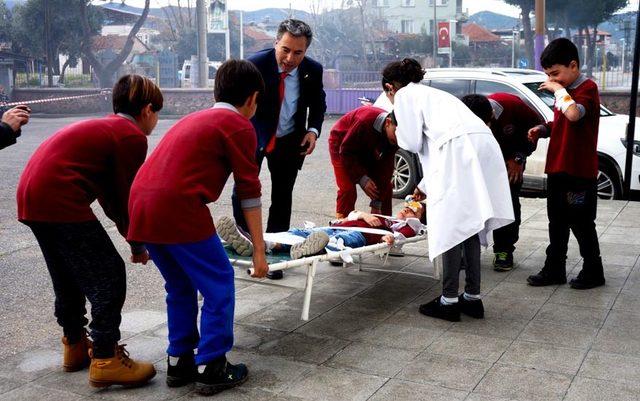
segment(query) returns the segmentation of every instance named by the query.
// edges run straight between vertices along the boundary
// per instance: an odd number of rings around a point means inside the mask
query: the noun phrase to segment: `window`
[[[553,94],[547,91],[538,89],[542,82],[534,82],[532,83],[525,83],[524,85],[530,89],[534,94],[541,98],[544,103],[551,109],[553,110],[555,103],[555,98]],[[604,117],[613,115],[613,113],[608,110],[601,105],[600,108],[600,116]]]
[[[415,0],[402,0],[402,4],[401,2],[402,7],[415,7]]]
[[[489,81],[477,80],[476,83],[476,93],[482,95],[486,96],[495,93],[507,93],[515,95],[522,98],[522,95],[515,89],[510,86],[503,83]]]
[[[471,80],[463,79],[431,79],[431,87],[447,92],[459,98],[471,93]]]
[[[436,0],[436,5],[439,6],[444,6],[448,5],[449,0]],[[433,7],[434,0],[429,0],[429,6]]]
[[[389,5],[389,0],[372,0],[372,3],[373,7],[388,7]]]
[[[413,28],[413,21],[411,20],[402,20],[401,23],[401,33],[414,33]]]

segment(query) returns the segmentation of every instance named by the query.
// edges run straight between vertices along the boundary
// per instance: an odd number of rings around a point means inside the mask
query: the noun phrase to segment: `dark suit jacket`
[[[298,67],[298,75],[300,82],[300,94],[297,106],[297,111],[294,115],[295,125],[294,131],[291,135],[300,139],[286,142],[299,144],[309,128],[315,128],[320,134],[326,108],[325,95],[322,82],[323,70],[322,65],[306,56]],[[272,136],[276,134],[279,116],[279,76],[277,63],[275,57],[275,49],[271,48],[260,51],[248,59],[255,65],[262,74],[265,84],[265,94],[259,100],[257,112],[251,120],[257,133],[258,150],[264,148]]]

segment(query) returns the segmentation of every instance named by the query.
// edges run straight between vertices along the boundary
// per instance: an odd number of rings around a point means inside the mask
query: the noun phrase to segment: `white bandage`
[[[556,99],[555,106],[564,113],[565,113],[570,106],[575,104],[575,102],[569,94],[567,90],[564,88],[555,92],[554,95]]]

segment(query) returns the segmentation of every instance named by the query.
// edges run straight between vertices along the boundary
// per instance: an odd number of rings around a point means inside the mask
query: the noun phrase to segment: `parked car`
[[[181,88],[190,88],[198,86],[191,82],[191,76],[192,60],[184,60],[183,64],[182,69],[178,71],[179,79],[181,83]],[[207,87],[213,87],[214,83],[214,79],[218,68],[222,65],[222,62],[212,61],[208,61],[208,74]]]
[[[460,98],[465,95],[473,93],[487,95],[498,92],[505,92],[519,96],[546,121],[551,121],[553,117],[554,96],[548,92],[538,90],[539,85],[547,78],[541,71],[516,69],[489,69],[443,68],[427,70],[422,84],[446,91]],[[600,122],[597,151],[599,160],[598,187],[598,196],[603,199],[618,199],[622,196],[626,151],[626,132],[629,116],[613,113],[601,104],[600,113]],[[411,193],[422,176],[420,165],[415,155],[401,149],[396,156],[396,168],[392,179],[394,186],[394,197],[402,198]],[[536,150],[528,159],[524,173],[523,194],[531,196],[545,196],[546,188],[546,176],[544,170],[549,139],[541,139]],[[631,188],[634,192],[640,190],[640,140],[634,142]],[[383,92],[375,102],[376,106],[391,110],[392,106]],[[636,121],[636,138],[640,139],[640,118]]]

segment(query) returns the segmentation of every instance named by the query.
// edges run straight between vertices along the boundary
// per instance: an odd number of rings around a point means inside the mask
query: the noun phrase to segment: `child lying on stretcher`
[[[384,242],[391,245],[398,239],[410,238],[418,234],[424,227],[420,221],[424,208],[420,202],[409,201],[404,204],[402,209],[393,217],[380,216],[358,211],[352,211],[346,219],[335,221],[328,227],[306,228],[293,228],[286,232],[287,236],[301,237],[305,239],[292,245],[265,240],[267,252],[289,252],[292,260],[321,253],[325,248],[329,251],[339,251],[348,248],[357,248]],[[239,230],[232,218],[223,216],[216,225],[217,234],[241,256],[250,256],[254,250],[249,238]]]

